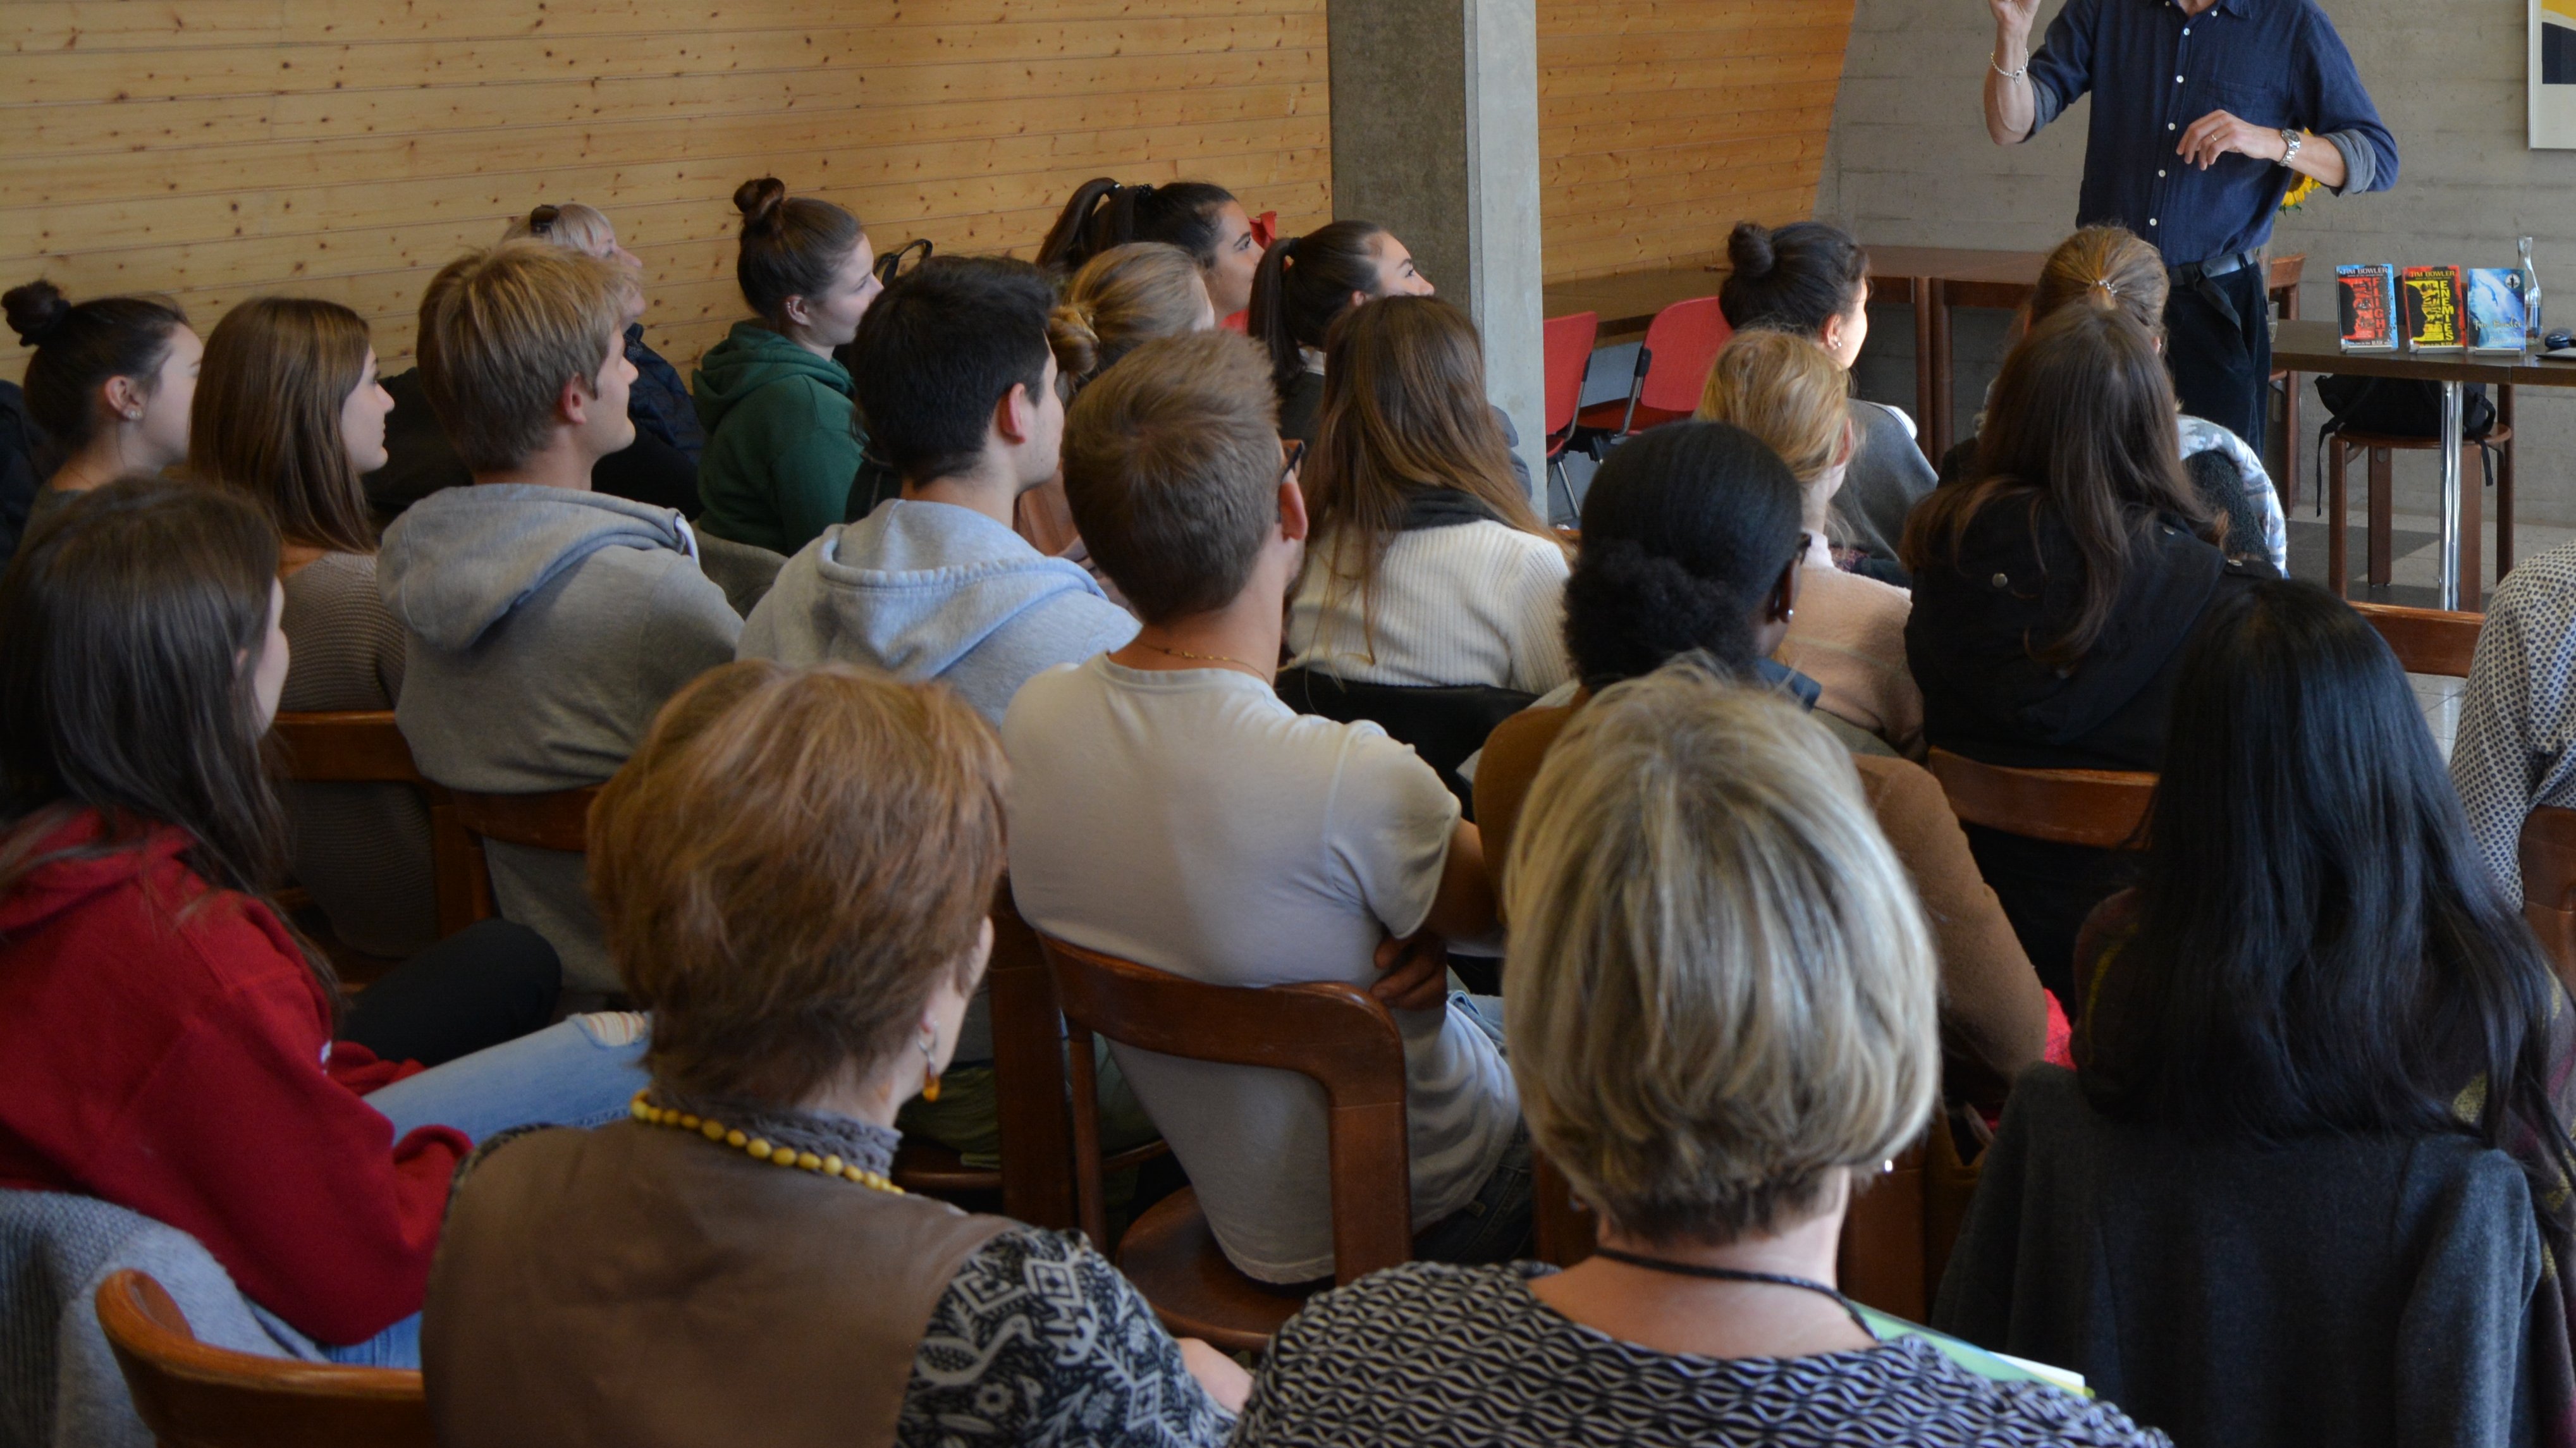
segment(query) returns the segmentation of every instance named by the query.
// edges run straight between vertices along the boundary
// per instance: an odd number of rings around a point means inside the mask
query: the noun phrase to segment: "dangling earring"
[[[926,1026],[918,1044],[925,1061],[924,1085],[920,1095],[925,1102],[937,1103],[940,1093],[940,1081],[935,1059],[935,1031]]]

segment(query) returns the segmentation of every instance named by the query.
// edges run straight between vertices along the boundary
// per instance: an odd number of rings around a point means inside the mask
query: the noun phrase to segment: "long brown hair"
[[[48,863],[133,849],[157,826],[187,834],[186,865],[212,887],[260,897],[283,881],[288,859],[288,824],[264,763],[252,678],[265,641],[278,555],[278,535],[257,505],[229,490],[131,476],[86,493],[34,527],[0,581],[0,841],[0,897]],[[99,838],[76,850],[37,853],[48,837],[84,809],[103,818]],[[307,966],[335,1004],[338,989],[326,960],[299,939]]]
[[[2031,657],[2057,668],[2082,660],[2099,636],[2122,587],[2132,546],[2162,514],[2178,519],[2213,544],[2223,539],[2226,521],[2201,503],[2182,469],[2170,379],[2151,335],[2124,311],[2072,306],[2049,317],[2007,357],[1992,394],[1973,466],[1961,483],[1934,491],[1910,516],[1899,553],[1910,571],[1957,564],[1966,529],[1989,505],[2025,507],[2035,530],[2043,509],[2068,531],[2085,566],[2080,605],[2055,638],[2031,638]]]
[[[189,471],[198,481],[233,487],[261,504],[287,542],[339,552],[369,553],[377,546],[363,487],[344,440],[340,418],[347,398],[364,381],[370,331],[357,313],[339,303],[309,298],[261,297],[228,312],[209,335],[191,415]]]
[[[2075,232],[2049,254],[2028,305],[2028,321],[2033,327],[2069,304],[2124,311],[2153,335],[2161,335],[2170,285],[2161,254],[2153,246],[2119,226],[2090,226]]]
[[[1302,474],[1316,541],[1304,566],[1330,568],[1334,581],[1356,580],[1366,610],[1386,547],[1402,528],[1409,490],[1448,489],[1475,498],[1507,526],[1557,542],[1515,480],[1506,444],[1488,402],[1480,339],[1472,322],[1456,306],[1435,297],[1382,298],[1351,310],[1329,334],[1323,399],[1315,444]]]

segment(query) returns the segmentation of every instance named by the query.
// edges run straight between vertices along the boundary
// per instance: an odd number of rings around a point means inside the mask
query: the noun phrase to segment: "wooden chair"
[[[1926,764],[1942,786],[1956,817],[1963,823],[1981,825],[2007,834],[2061,844],[2107,849],[2129,848],[2141,839],[2156,780],[2152,773],[2083,770],[2021,769],[1985,764],[1935,747]]]
[[[97,1316],[121,1369],[138,1414],[164,1448],[431,1448],[435,1444],[418,1371],[322,1364],[237,1352],[200,1343],[183,1314],[157,1280],[130,1268],[110,1274],[95,1296]]]
[[[2576,809],[2541,805],[2529,811],[2520,834],[2518,851],[2522,880],[2524,916],[2571,992],[2576,992]]]
[[[2286,369],[2273,369],[2269,382],[2280,394],[2283,410],[2282,444],[2283,470],[2276,489],[2285,515],[2298,506],[2300,486],[2300,374]],[[2267,274],[2267,304],[2282,320],[2297,320],[2300,316],[2300,285],[2303,278],[2305,257],[2303,253],[2272,257]]]
[[[1406,1261],[1413,1254],[1404,1047],[1387,1008],[1357,987],[1332,981],[1256,989],[1215,987],[1041,936],[1069,1029],[1073,1082],[1074,1160],[1084,1230],[1098,1243],[1106,1238],[1092,1033],[1138,1048],[1187,1059],[1292,1071],[1318,1082],[1327,1097],[1331,1202],[1336,1284]],[[1302,1304],[1311,1288],[1260,1283],[1240,1274],[1225,1258],[1190,1188],[1149,1207],[1119,1242],[1115,1260],[1175,1334],[1200,1337],[1227,1351],[1257,1351]]]
[[[597,785],[566,790],[523,794],[450,791],[457,816],[464,829],[478,841],[493,840],[525,847],[573,853],[585,852],[589,809],[600,791]],[[490,918],[497,913],[487,868],[473,879],[475,920]]]
[[[421,775],[391,711],[280,712],[272,726],[287,779],[309,782],[404,784],[419,790],[427,801],[431,827],[433,868],[440,934],[452,934],[488,914],[488,886],[479,845],[463,824],[450,793]]]
[[[2348,587],[2346,524],[2348,508],[2348,464],[2354,453],[2368,454],[2366,582],[2374,587],[2389,584],[2393,566],[2393,454],[2399,451],[2440,451],[2440,439],[2345,431],[2326,433],[2329,529],[2328,588],[2342,596]],[[2514,436],[2509,410],[2500,407],[2497,421],[2486,437],[2463,442],[2480,452],[2497,493],[2496,578],[2510,571],[2513,554]],[[2481,573],[2482,490],[2476,478],[2463,477],[2459,542],[2460,600],[2476,604],[2483,596]]]
[[[1069,1231],[1082,1225],[1077,1196],[1063,1018],[1039,938],[1018,914],[1007,877],[998,886],[992,914],[996,936],[987,975],[1002,1164],[998,1170],[968,1166],[954,1150],[920,1138],[907,1138],[898,1152],[892,1176],[907,1190],[945,1198],[999,1194],[1003,1214],[1032,1225]],[[1102,1175],[1130,1169],[1169,1150],[1158,1140],[1115,1155],[1097,1164]]]
[[[2408,673],[2464,678],[2469,675],[2484,615],[2477,612],[2414,608],[2363,602],[2351,605],[2381,634]]]

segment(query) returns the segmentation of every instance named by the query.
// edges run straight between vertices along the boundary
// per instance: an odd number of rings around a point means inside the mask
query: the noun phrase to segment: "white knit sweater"
[[[1310,541],[1308,566],[1290,603],[1286,634],[1292,666],[1308,666],[1350,681],[1398,685],[1487,685],[1543,693],[1572,677],[1563,642],[1563,591],[1570,567],[1557,543],[1490,520],[1400,532],[1389,542],[1365,607],[1355,578],[1330,576],[1331,539]]]

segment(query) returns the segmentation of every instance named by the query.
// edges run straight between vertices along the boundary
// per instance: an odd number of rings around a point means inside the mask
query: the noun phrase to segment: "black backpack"
[[[2317,391],[2331,418],[2324,431],[2337,433],[2352,431],[2410,438],[2438,438],[2440,434],[2441,385],[2426,379],[2333,374],[2317,378]],[[2495,426],[2496,412],[2483,384],[2469,384],[2464,388],[2463,441],[2475,441],[2486,437]]]

